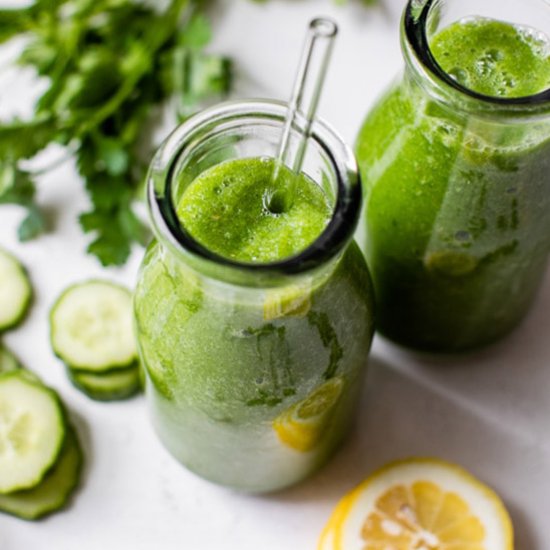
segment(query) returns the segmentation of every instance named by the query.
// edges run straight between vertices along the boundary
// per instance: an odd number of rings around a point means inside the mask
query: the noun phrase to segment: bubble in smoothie
[[[479,17],[464,19],[448,26],[435,35],[430,46],[435,59],[444,71],[457,82],[473,91],[487,96],[509,98],[524,97],[540,93],[550,87],[550,38],[541,32],[527,27],[517,26],[499,21]],[[525,78],[524,74],[529,74],[530,78]]]

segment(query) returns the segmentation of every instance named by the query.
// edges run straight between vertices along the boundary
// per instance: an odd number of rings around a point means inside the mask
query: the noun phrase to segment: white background
[[[112,405],[92,402],[71,387],[59,362],[52,355],[48,340],[47,312],[58,293],[71,282],[102,275],[133,285],[142,251],[137,249],[126,269],[105,271],[83,253],[86,244],[74,219],[88,203],[72,167],[66,166],[41,179],[39,201],[51,218],[52,232],[32,243],[20,246],[14,233],[21,214],[16,207],[0,207],[0,244],[18,254],[30,270],[36,292],[36,302],[25,324],[4,338],[26,365],[59,390],[70,409],[84,445],[87,459],[83,483],[70,509],[37,524],[0,515],[0,550],[140,550],[151,549],[174,550],[314,550],[318,536],[335,502],[374,469],[389,460],[414,455],[434,455],[460,463],[497,489],[511,510],[517,533],[517,550],[548,550],[550,506],[550,276],[547,280],[533,310],[522,326],[502,343],[472,355],[449,358],[414,355],[376,338],[360,412],[352,436],[337,457],[316,476],[295,488],[265,497],[244,496],[210,484],[185,471],[160,446],[150,428],[143,397]],[[401,67],[397,25],[404,0],[380,0],[384,5],[366,10],[353,0],[345,7],[337,7],[329,0],[273,0],[262,6],[243,0],[217,0],[213,9],[216,39],[211,49],[233,55],[239,67],[237,95],[285,98],[290,90],[306,24],[314,15],[329,14],[340,23],[341,31],[320,112],[352,143],[365,112]],[[0,111],[28,112],[31,84],[12,86],[10,70],[0,75]]]

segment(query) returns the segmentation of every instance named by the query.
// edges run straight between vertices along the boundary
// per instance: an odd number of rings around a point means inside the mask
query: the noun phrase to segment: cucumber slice
[[[32,382],[40,383],[41,382],[38,376],[32,372],[24,368],[24,367],[14,355],[13,353],[4,346],[0,345],[0,375],[5,373],[17,371],[19,375],[24,377]]]
[[[21,368],[21,366],[19,362],[12,352],[4,346],[0,344],[0,374],[15,371]]]
[[[50,315],[51,331],[51,340],[54,351],[72,370],[100,373],[129,366],[137,359],[136,345],[133,330],[132,300],[131,293],[126,289],[110,282],[95,280],[75,285],[69,288],[62,294],[53,307]]]
[[[14,492],[6,495],[0,495],[0,511],[28,520],[37,519],[62,508],[66,505],[70,496],[79,483],[82,463],[82,451],[73,427],[67,426],[67,433],[65,441],[60,457],[51,471],[36,487],[27,490]]]
[[[80,371],[74,371],[68,369],[69,378],[75,387],[92,399],[100,401],[113,401],[126,399],[132,397],[140,391],[141,385],[139,370],[137,366],[126,368],[101,374],[87,373]]]
[[[27,312],[31,302],[32,292],[30,281],[24,269],[20,263],[13,255],[0,248],[0,332],[16,326],[24,317]]]
[[[42,480],[58,458],[65,438],[65,421],[63,408],[57,394],[53,391],[33,381],[22,370],[0,375],[0,494],[34,487]]]

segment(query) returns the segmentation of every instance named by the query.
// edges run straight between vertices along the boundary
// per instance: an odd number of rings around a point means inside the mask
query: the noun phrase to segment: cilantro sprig
[[[164,12],[126,0],[37,0],[26,9],[0,10],[0,43],[25,34],[26,45],[18,60],[20,65],[32,67],[50,83],[37,102],[33,120],[0,124],[0,203],[15,203],[27,208],[27,214],[19,228],[19,239],[29,241],[45,229],[44,219],[34,199],[36,191],[35,175],[26,168],[25,162],[53,143],[70,146],[91,201],[91,209],[79,217],[83,231],[94,235],[88,251],[98,257],[103,265],[120,265],[126,262],[133,242],[146,243],[147,231],[134,212],[133,205],[136,194],[142,185],[150,158],[141,146],[147,139],[150,126],[147,122],[158,107],[175,98],[180,119],[187,117],[205,101],[228,92],[231,84],[231,63],[227,58],[206,53],[204,49],[211,39],[210,25],[204,15],[205,0],[170,0]]]

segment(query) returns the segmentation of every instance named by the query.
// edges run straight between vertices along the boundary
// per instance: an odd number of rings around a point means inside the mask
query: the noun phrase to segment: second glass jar
[[[507,20],[528,30],[528,34],[548,20],[550,8],[542,2],[519,0],[503,3],[498,0],[411,0],[406,8],[402,28],[402,46],[406,64],[404,74],[381,99],[368,116],[358,137],[357,150],[365,191],[366,254],[377,296],[379,329],[384,335],[406,346],[429,351],[452,352],[477,347],[496,340],[515,327],[529,309],[545,272],[550,244],[550,89],[529,97],[509,98],[484,96],[465,87],[439,66],[430,48],[433,37],[444,28],[474,14],[496,20]],[[488,50],[486,64],[498,57],[499,51]]]

